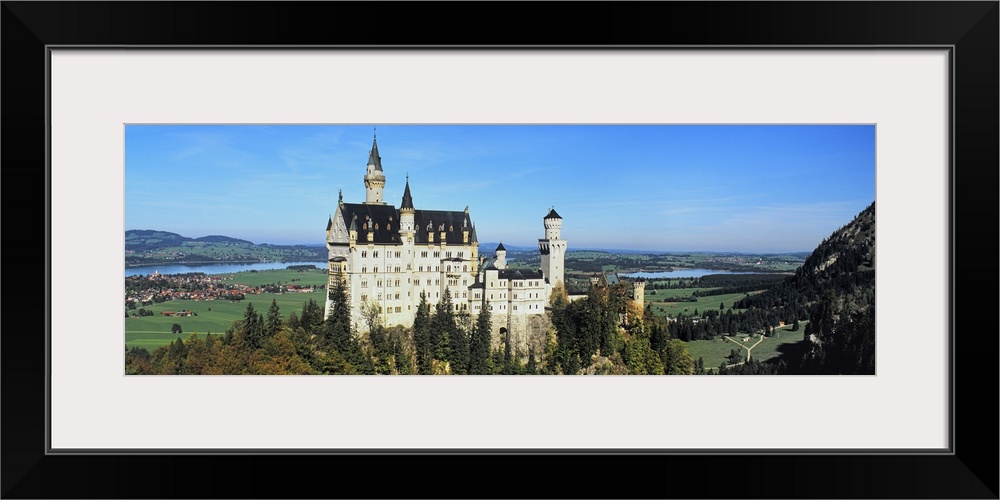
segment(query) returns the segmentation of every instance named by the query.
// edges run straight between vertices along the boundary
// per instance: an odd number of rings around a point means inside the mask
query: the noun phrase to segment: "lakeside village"
[[[265,293],[310,293],[323,288],[323,285],[272,284],[259,286],[231,283],[233,279],[232,275],[210,275],[202,273],[195,273],[164,275],[154,271],[151,275],[138,275],[125,278],[125,306],[130,317],[153,315],[141,308],[154,304],[175,300],[211,301],[218,300],[235,302],[243,300],[249,295],[255,295]],[[164,311],[160,315],[169,316],[189,316],[195,314],[188,310]]]

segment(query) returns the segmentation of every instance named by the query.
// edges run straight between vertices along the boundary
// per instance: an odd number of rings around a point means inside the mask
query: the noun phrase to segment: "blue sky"
[[[193,237],[220,234],[266,244],[322,244],[328,216],[334,212],[340,188],[347,203],[365,201],[363,178],[375,126],[386,179],[385,202],[399,206],[407,174],[416,208],[462,211],[468,205],[481,242],[534,246],[543,234],[542,218],[552,206],[564,219],[563,235],[571,249],[630,249],[656,251],[698,251],[771,252],[808,251],[875,200],[875,126],[863,125],[825,126],[606,125],[373,125],[127,125],[125,140],[125,229],[158,229]]]

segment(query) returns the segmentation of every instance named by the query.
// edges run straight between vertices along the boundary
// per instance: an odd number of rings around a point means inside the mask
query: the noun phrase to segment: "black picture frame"
[[[998,86],[1000,3],[986,2],[728,2],[554,3],[551,10],[536,3],[505,3],[129,2],[2,2],[2,161],[9,190],[4,215],[8,237],[2,251],[8,263],[18,263],[7,283],[37,283],[39,270],[45,270],[45,301],[41,292],[6,295],[2,348],[2,494],[4,498],[175,497],[481,497],[891,498],[998,498],[998,404],[997,268],[998,242]],[[47,260],[81,242],[65,242],[48,233],[46,46],[368,46],[411,45],[472,47],[501,45],[618,47],[625,46],[951,47],[953,96],[952,313],[956,337],[953,341],[953,454],[777,454],[607,455],[515,453],[485,457],[474,454],[362,454],[358,455],[150,454],[53,455],[46,453],[46,342],[51,294]],[[782,471],[782,479],[735,484],[721,479],[716,470],[733,461],[749,461],[768,471]],[[581,472],[567,478],[559,474],[563,463]],[[427,477],[428,466],[439,472]]]

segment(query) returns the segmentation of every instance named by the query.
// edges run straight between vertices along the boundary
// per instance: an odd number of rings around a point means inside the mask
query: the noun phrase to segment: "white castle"
[[[327,223],[326,242],[329,251],[328,288],[332,289],[339,278],[347,285],[353,321],[359,332],[368,329],[362,318],[362,310],[377,304],[382,324],[412,326],[422,293],[431,306],[437,305],[448,290],[456,312],[467,311],[473,321],[484,308],[489,308],[492,318],[494,347],[509,332],[517,347],[522,349],[543,339],[549,324],[545,309],[553,287],[564,280],[564,261],[568,241],[561,239],[562,218],[552,208],[543,219],[545,237],[538,240],[541,262],[538,270],[512,269],[507,267],[505,247],[500,243],[492,259],[480,258],[476,230],[467,206],[464,211],[423,210],[415,208],[407,178],[401,205],[397,208],[382,201],[386,180],[374,138],[365,176],[366,198],[365,203],[345,203],[341,192],[335,214]],[[331,315],[332,301],[327,296],[325,316]]]

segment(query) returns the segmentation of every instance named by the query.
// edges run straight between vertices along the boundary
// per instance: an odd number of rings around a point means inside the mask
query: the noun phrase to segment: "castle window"
[[[464,257],[464,253],[465,252],[461,251],[457,253],[459,258],[463,258]]]
[[[440,270],[440,266],[435,266],[435,272],[439,272]]]
[[[515,310],[517,310],[517,306],[515,304],[513,307],[513,310],[517,311]]]
[[[373,271],[376,275],[378,272],[378,267],[374,267],[373,270]]]
[[[401,280],[397,279],[395,281],[395,286],[398,287],[400,286],[400,281]]]
[[[362,280],[361,283],[361,287],[363,288],[367,288],[368,286],[368,281],[366,280]]]
[[[422,265],[420,266],[419,267],[419,271],[422,272],[424,271],[422,270],[424,270]]]
[[[392,308],[388,306],[385,309],[386,314],[388,314],[390,313]]]
[[[454,231],[454,229],[453,225],[449,225],[449,231]]]
[[[452,253],[451,251],[447,251],[445,254],[446,258],[450,258],[452,257]]]
[[[401,307],[397,306],[396,308],[395,306],[395,311],[396,313],[400,313],[401,311]]]
[[[467,272],[468,271],[468,267],[467,265],[463,265],[463,272]]]
[[[362,251],[362,258],[367,258],[367,251]]]
[[[387,223],[386,226],[386,231],[391,230],[391,224]],[[376,229],[378,228],[376,224]]]
[[[399,300],[400,298],[400,294],[398,293],[397,292],[394,296],[395,300]],[[399,312],[398,310],[397,312]]]
[[[367,294],[362,294],[361,296],[361,300],[364,301],[366,301],[368,297]]]
[[[375,230],[378,230],[379,229],[379,225],[376,223],[374,227]]]
[[[463,279],[462,281],[462,285],[465,286],[467,286],[467,281],[469,280]]]
[[[387,280],[386,282],[386,286],[388,287],[392,287],[393,285],[392,280]]]
[[[362,230],[367,230],[368,226],[367,227],[367,223],[363,223]]]
[[[378,251],[374,251],[373,253],[373,257],[377,258],[378,256]]]
[[[423,258],[427,258],[428,256],[428,252],[426,251],[422,251],[421,253],[421,257]]]
[[[382,300],[382,295],[380,292],[377,296],[377,300],[380,301]]]
[[[362,273],[367,273],[367,267],[362,267]]]
[[[435,251],[433,254],[434,258],[440,258],[440,251]]]
[[[377,283],[377,285],[379,288],[383,287],[383,281],[381,280],[380,279]]]
[[[440,284],[440,280],[439,279],[435,279],[434,285],[437,286],[441,285]]]

